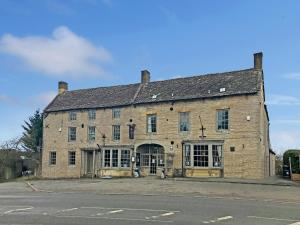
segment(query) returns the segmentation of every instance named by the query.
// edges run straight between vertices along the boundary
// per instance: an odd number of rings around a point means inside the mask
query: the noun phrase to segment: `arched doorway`
[[[164,149],[161,145],[155,144],[143,144],[138,147],[136,153],[136,167],[140,168],[143,174],[148,175],[157,175],[158,173],[158,169],[160,169],[164,168],[165,164],[165,160]]]

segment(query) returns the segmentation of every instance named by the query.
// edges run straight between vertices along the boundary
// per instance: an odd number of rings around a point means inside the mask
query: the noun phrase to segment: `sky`
[[[0,0],[0,143],[23,134],[21,126],[36,109],[43,110],[57,92],[57,82],[61,80],[69,82],[69,90],[140,82],[140,70],[147,69],[151,72],[151,80],[158,80],[251,68],[253,64],[253,53],[262,51],[264,55],[263,62],[265,80],[266,100],[268,106],[270,119],[270,134],[272,147],[275,152],[279,153],[289,148],[300,148],[300,28],[300,1],[229,0],[225,1],[215,0],[103,0]]]

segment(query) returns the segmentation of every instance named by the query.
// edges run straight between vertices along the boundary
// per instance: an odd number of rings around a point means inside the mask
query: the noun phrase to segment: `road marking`
[[[125,211],[123,210],[119,209],[121,210],[116,210],[107,212],[107,214],[112,214],[120,212],[121,212]]]
[[[14,212],[23,211],[29,210],[35,208],[33,207],[27,207],[29,208],[25,208],[10,210],[3,213],[5,214],[9,214]]]
[[[224,217],[219,218],[216,220],[221,221],[231,219],[234,217],[230,216],[226,216]]]
[[[67,212],[77,210],[80,208],[69,208],[71,209],[66,209],[58,211],[59,212]]]
[[[203,224],[215,223],[219,221],[230,220],[228,219],[233,219],[233,217],[231,216],[224,216],[226,217],[222,217],[212,220],[206,221],[202,221]]]
[[[88,209],[104,209],[119,210],[119,209],[124,210],[138,211],[142,211],[157,212],[170,212],[170,210],[165,210],[149,209],[142,209],[126,208],[112,208],[96,207],[81,207],[79,208]],[[175,213],[177,212],[181,212],[179,211],[173,211],[173,210],[171,211]]]
[[[173,215],[175,213],[173,212],[169,212],[167,213],[162,214],[159,216],[166,216]]]
[[[291,225],[300,225],[300,222],[295,222],[297,223],[288,224]]]
[[[74,216],[58,215],[60,216],[55,215],[55,217],[62,218],[77,218],[94,219],[103,219],[112,220],[116,220],[137,221],[151,222],[168,223],[174,223],[174,221],[168,220],[149,220],[145,219],[131,218],[122,218],[114,217],[102,217],[86,216]]]
[[[263,219],[268,220],[284,221],[294,222],[298,222],[298,220],[287,219],[283,218],[278,218],[266,217],[252,216],[246,216],[249,218]]]

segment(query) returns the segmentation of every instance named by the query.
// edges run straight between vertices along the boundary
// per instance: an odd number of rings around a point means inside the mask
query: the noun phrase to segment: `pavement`
[[[293,186],[278,186],[249,184],[182,181],[141,178],[142,179],[130,179],[92,180],[88,179],[68,180],[42,180],[30,181],[30,185],[22,180],[0,184],[0,225],[8,224],[13,225],[65,224],[95,224],[116,225],[123,224],[128,225],[156,224],[193,225],[211,224],[216,225],[300,225],[300,215],[299,211],[300,205],[300,188]],[[230,193],[237,192],[240,196],[220,195],[224,192],[229,193],[228,189],[232,189]],[[249,194],[261,193],[254,198],[250,198]],[[293,195],[295,199],[283,199]],[[263,198],[262,192],[266,192]],[[31,186],[36,187],[34,191]],[[273,195],[273,198],[268,198]]]
[[[214,177],[208,178],[173,178],[177,181],[184,181],[203,182],[208,182],[227,183],[248,184],[264,185],[283,186],[296,186],[300,187],[300,182],[291,181],[291,180],[287,178],[283,178],[279,176],[272,176],[264,179],[258,180],[245,179],[233,178],[212,178]]]
[[[278,185],[266,185],[250,183],[235,182],[232,179],[225,182],[220,181],[204,180],[200,179],[196,180],[172,179],[167,179],[163,180],[151,177],[147,177],[145,178],[133,178],[111,179],[74,179],[52,180],[29,180],[28,183],[33,190],[45,192],[62,192],[66,193],[73,192],[90,192],[100,194],[116,194],[139,195],[166,195],[171,196],[194,195],[199,195],[221,197],[239,197],[251,199],[268,199],[277,200],[300,201],[300,187],[298,184]]]

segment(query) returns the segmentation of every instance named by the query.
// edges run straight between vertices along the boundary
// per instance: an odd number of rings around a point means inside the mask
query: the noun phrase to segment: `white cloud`
[[[27,66],[34,70],[41,72],[50,76],[63,77],[61,76],[74,78],[90,76],[104,76],[105,74],[104,66],[111,61],[111,55],[107,50],[100,46],[96,46],[94,45],[84,38],[75,34],[66,27],[62,26],[55,29],[52,37],[29,36],[25,37],[18,37],[8,34],[3,35],[0,40],[0,51],[7,54],[15,56],[23,60]]]
[[[271,143],[275,151],[283,153],[285,150],[289,149],[300,148],[300,142],[299,138],[300,132],[290,131],[279,131],[272,134],[271,132]]]
[[[298,105],[300,104],[300,100],[297,98],[293,96],[283,95],[272,95],[268,98],[271,99],[267,101],[267,104],[270,105]]]
[[[17,100],[9,96],[2,94],[0,94],[0,103],[15,104],[17,104]]]
[[[44,109],[54,98],[57,94],[57,92],[55,91],[46,91],[33,96],[28,97],[27,99],[23,100],[25,104],[26,107]]]
[[[300,80],[300,73],[290,73],[285,75],[282,77],[289,79],[296,80]]]
[[[294,125],[299,126],[300,124],[300,119],[276,119],[278,120],[274,120],[270,121],[273,123],[271,124],[277,124],[290,125]]]

